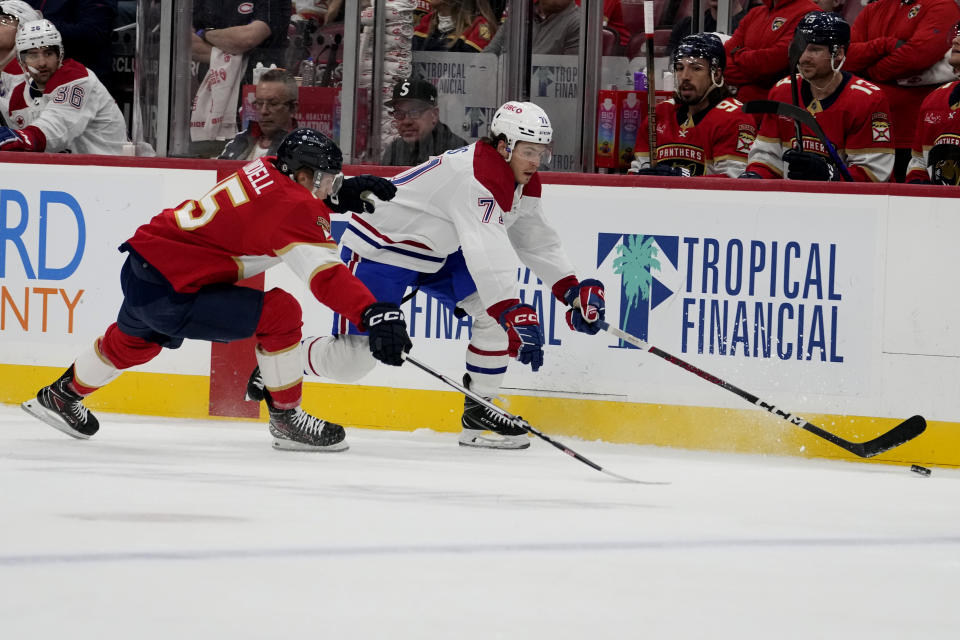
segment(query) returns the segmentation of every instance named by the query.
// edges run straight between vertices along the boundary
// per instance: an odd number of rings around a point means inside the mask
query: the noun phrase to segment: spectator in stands
[[[684,16],[673,26],[668,45],[668,51],[671,56],[682,38],[692,33],[692,16]],[[701,31],[709,33],[718,31],[718,8],[719,0],[707,0],[707,6],[701,21]],[[743,17],[747,14],[751,7],[749,5],[734,15],[732,19],[731,30],[735,31]]]
[[[805,15],[796,29],[793,46],[800,54],[798,59],[799,105],[811,113],[846,165],[853,180],[863,182],[887,182],[892,174],[894,160],[888,101],[880,88],[846,71],[841,71],[850,41],[850,27],[838,14],[818,11]],[[774,113],[763,117],[758,137],[749,154],[747,171],[742,177],[824,181],[841,179],[840,170],[819,138],[804,126],[801,130],[802,140],[797,142],[795,122]],[[770,91],[769,100],[791,103],[791,80],[785,77]]]
[[[712,175],[737,177],[744,171],[749,150],[756,136],[755,119],[743,112],[741,103],[732,98],[728,89],[724,84],[725,50],[718,35],[701,33],[687,36],[681,40],[673,56],[673,67],[676,83],[674,100],[659,103],[656,112],[657,131],[656,150],[656,166],[651,168],[647,118],[641,124],[635,145],[636,157],[629,172],[647,175]]]
[[[579,7],[573,0],[540,0],[532,4],[531,13],[533,20],[531,50],[532,54],[555,54],[574,55],[578,54],[580,22]],[[497,54],[504,53],[507,28],[506,22],[498,31],[484,51]]]
[[[428,0],[433,10],[424,16],[414,30],[412,45],[413,50],[433,51],[474,52],[482,51],[490,42],[497,30],[498,22],[491,8],[488,0]]]
[[[739,25],[725,45],[727,56],[726,81],[737,88],[736,98],[743,103],[757,99],[764,99],[774,84],[789,72],[788,46],[793,37],[796,26],[804,15],[811,11],[820,9],[810,0],[763,0],[763,4],[752,9],[743,17]]]
[[[298,103],[298,87],[295,79],[289,72],[279,69],[271,69],[262,74],[256,86],[253,105],[258,114],[258,120],[250,122],[249,126],[228,143],[219,157],[220,159],[243,160],[253,160],[263,156],[275,156],[281,141],[287,133],[298,127],[294,116]]]
[[[295,0],[293,2],[295,15],[300,19],[311,20],[317,23],[321,26],[325,26],[342,20],[342,16],[343,0]]]
[[[100,80],[80,63],[65,57],[61,36],[52,23],[44,19],[19,24],[16,40],[16,47],[20,65],[28,71],[12,91],[6,119],[14,128],[0,127],[0,151],[61,152],[119,155],[123,153],[126,140],[126,126],[117,104]]]
[[[110,85],[112,64],[111,38],[118,9],[118,0],[29,0],[29,4],[34,8],[42,11],[44,18],[52,22],[60,33],[65,47],[70,53],[72,58],[94,72],[99,80],[106,85]]]
[[[906,177],[907,182],[924,184],[928,183],[960,185],[960,147],[956,144],[960,137],[960,93],[960,82],[956,80],[939,87],[929,94],[921,106],[913,143],[912,154]],[[948,62],[960,78],[960,30],[958,25],[953,28],[954,36]]]
[[[871,80],[882,88],[890,103],[897,156],[895,175],[897,181],[903,181],[913,145],[920,105],[936,85],[905,86],[904,82],[928,69],[943,58],[950,46],[951,30],[947,25],[955,25],[960,19],[960,11],[953,0],[925,0],[921,3],[908,0],[879,0],[863,8],[853,25],[850,49],[846,68]]]
[[[454,134],[446,124],[440,122],[436,87],[428,81],[418,78],[409,78],[398,81],[394,87],[392,99],[385,103],[391,109],[398,135],[388,146],[381,159],[381,164],[393,166],[413,166],[424,162],[431,156],[438,155],[448,150],[462,147],[468,144],[465,140]]]
[[[193,15],[194,34],[192,38],[192,56],[195,61],[209,63],[212,46],[227,53],[236,55],[243,54],[247,56],[247,70],[244,82],[250,82],[252,70],[258,62],[269,68],[272,63],[282,68],[291,13],[290,1],[277,0],[250,2],[211,0],[195,0]]]
[[[621,0],[603,0],[603,27],[614,33],[617,37],[617,42],[623,49],[627,46],[630,40],[631,34],[625,23],[622,12]],[[583,0],[576,0],[576,4],[580,6]]]
[[[16,34],[19,23],[38,19],[42,17],[40,13],[21,0],[5,0],[0,3],[0,126],[4,125],[8,109],[9,101],[12,90],[22,79],[24,72],[16,58]]]

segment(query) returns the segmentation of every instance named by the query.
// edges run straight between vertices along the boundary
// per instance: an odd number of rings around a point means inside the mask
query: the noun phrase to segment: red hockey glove
[[[17,130],[7,127],[0,127],[0,151],[16,151],[41,152],[45,149],[46,139],[42,131],[38,127],[30,126],[22,130]]]
[[[544,342],[544,335],[535,309],[529,304],[520,303],[512,306],[503,311],[499,317],[499,322],[508,335],[508,352],[511,357],[516,357],[521,363],[530,365],[533,371],[537,371],[542,365],[544,355],[542,347]]]
[[[567,325],[574,331],[595,335],[599,330],[595,320],[605,320],[605,306],[604,285],[597,279],[586,279],[578,285],[567,290],[564,296],[564,301],[572,307],[566,312]]]

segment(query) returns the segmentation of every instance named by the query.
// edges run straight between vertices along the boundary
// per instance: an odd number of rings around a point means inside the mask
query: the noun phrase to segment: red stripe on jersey
[[[508,164],[495,148],[483,142],[477,142],[475,146],[473,162],[474,176],[493,195],[501,209],[505,212],[509,212],[512,207],[515,188],[516,184],[513,173]]]
[[[411,246],[433,252],[432,248],[424,244],[415,241],[405,240],[396,241],[381,233],[367,222],[359,215],[354,214],[352,218],[352,222],[355,222],[365,230],[380,239],[390,244],[399,244]]]
[[[88,69],[83,65],[71,59],[65,59],[59,69],[52,74],[44,89],[44,94],[50,94],[57,88],[62,85],[81,79],[86,78],[89,74]]]
[[[480,349],[476,347],[472,344],[468,344],[468,351],[482,356],[503,356],[508,355],[508,350],[501,350],[493,351]]]

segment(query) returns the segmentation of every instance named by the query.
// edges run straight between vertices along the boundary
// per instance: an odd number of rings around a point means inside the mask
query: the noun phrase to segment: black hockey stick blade
[[[836,165],[845,181],[854,182],[847,166],[839,156],[836,149],[811,113],[801,107],[777,101],[765,100],[752,100],[743,105],[744,113],[755,114],[771,114],[780,115],[801,123],[809,128],[818,138],[827,150],[831,158]]]
[[[542,439],[571,457],[594,469],[619,480],[636,484],[653,485],[666,485],[670,482],[644,481],[621,475],[604,468],[541,432],[520,417],[512,414],[432,368],[414,358],[408,354],[404,354],[405,360],[423,371],[436,378],[492,411],[497,413],[505,418],[513,424]]]
[[[921,415],[914,415],[888,431],[867,442],[850,442],[822,429],[808,422],[802,425],[802,428],[831,442],[862,458],[870,458],[897,447],[913,439],[923,433],[926,428],[926,421]]]
[[[600,328],[623,341],[649,352],[703,379],[731,392],[749,402],[788,422],[824,439],[862,458],[872,457],[908,442],[922,433],[927,426],[923,417],[918,415],[909,418],[892,429],[869,441],[860,443],[847,440],[761,399],[757,396],[674,356],[602,320],[595,321]]]

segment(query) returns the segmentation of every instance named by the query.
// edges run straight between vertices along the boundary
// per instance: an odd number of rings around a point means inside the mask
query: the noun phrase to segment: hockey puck
[[[910,468],[911,471],[923,476],[930,476],[933,470],[919,465],[913,464]]]

